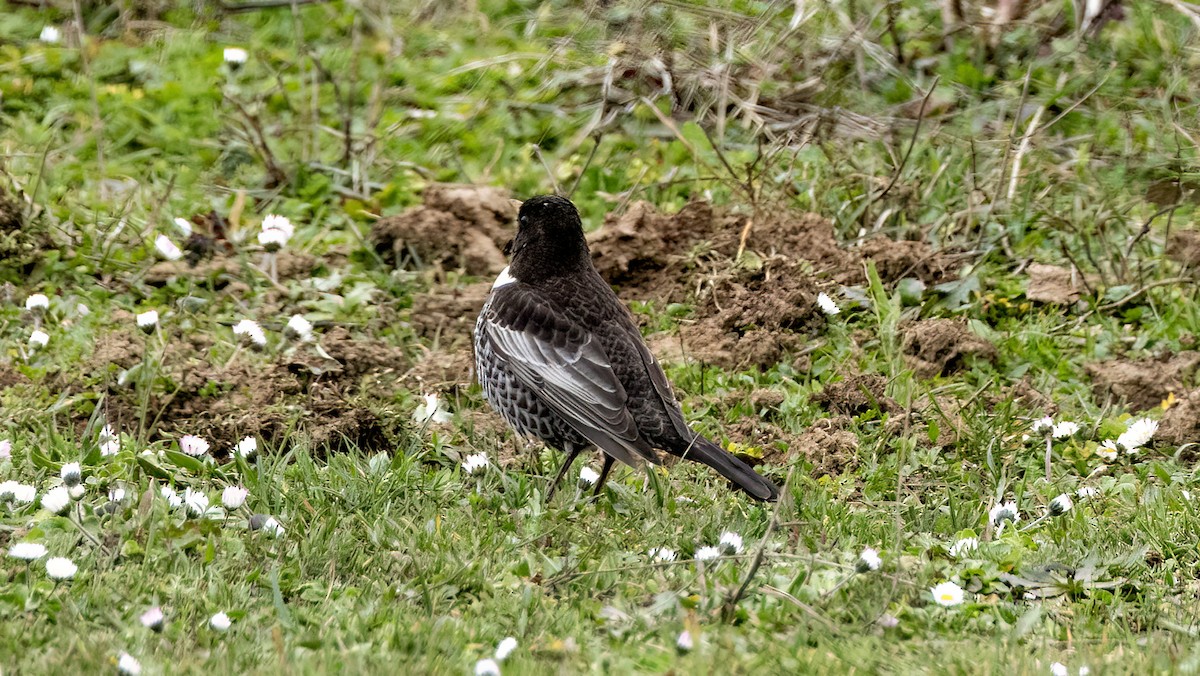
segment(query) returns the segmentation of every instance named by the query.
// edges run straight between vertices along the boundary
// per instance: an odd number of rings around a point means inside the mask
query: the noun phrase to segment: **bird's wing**
[[[615,375],[608,356],[591,331],[570,319],[534,288],[523,284],[509,284],[496,288],[482,325],[495,351],[521,382],[538,393],[541,399],[582,435],[609,455],[633,466],[638,458],[657,463],[657,454],[641,435],[627,405],[627,393]]]

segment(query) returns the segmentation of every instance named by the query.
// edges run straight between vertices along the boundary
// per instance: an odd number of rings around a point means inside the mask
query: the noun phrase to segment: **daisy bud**
[[[81,466],[79,462],[65,463],[61,468],[60,472],[60,476],[64,484],[69,487],[79,484],[81,480]]]
[[[285,336],[293,340],[301,342],[309,342],[312,338],[312,324],[305,318],[302,315],[296,314],[289,319],[284,331]]]
[[[266,338],[265,333],[258,323],[249,319],[243,319],[233,327],[233,332],[242,342],[246,346],[259,350],[265,348],[266,344]]]
[[[207,512],[209,505],[209,498],[202,492],[187,488],[182,497],[182,503],[189,515],[195,518],[199,518]]]
[[[490,658],[477,661],[474,670],[475,676],[501,676],[500,667],[496,660]]]
[[[1060,516],[1066,513],[1072,509],[1073,503],[1070,496],[1064,493],[1054,498],[1049,505],[1049,512],[1051,516]]]
[[[48,310],[49,306],[49,300],[47,296],[40,293],[29,295],[25,302],[25,306],[26,310],[34,314],[41,314]]]
[[[0,441],[0,461],[11,459],[12,453],[12,445],[10,440],[5,439]]]
[[[880,557],[875,549],[868,547],[862,551],[856,564],[856,571],[860,574],[878,570],[882,562]]]
[[[247,436],[240,441],[235,447],[235,451],[238,455],[247,460],[253,459],[257,451],[257,440],[253,437]]]
[[[834,300],[830,296],[823,292],[820,292],[817,297],[817,303],[822,312],[830,316],[836,315],[840,313],[840,309]]]
[[[84,486],[81,484],[77,484],[77,485],[70,487],[68,491],[69,495],[73,500],[77,500],[83,497],[85,490]]]
[[[39,35],[39,40],[44,43],[49,44],[56,44],[60,42],[61,38],[61,32],[57,27],[50,25],[45,25],[42,29]]]
[[[58,486],[44,493],[41,499],[41,504],[44,509],[56,515],[61,514],[65,511],[70,504],[71,500],[68,487],[62,486]]]
[[[518,644],[517,640],[513,637],[506,637],[497,646],[494,657],[498,662],[502,662],[517,648]]]
[[[1054,425],[1051,429],[1052,436],[1056,439],[1062,439],[1070,437],[1076,434],[1081,429],[1077,423],[1069,421],[1064,421]]]
[[[182,251],[165,235],[159,234],[155,240],[155,247],[160,256],[169,261],[175,261],[180,259],[183,255]]]
[[[160,607],[156,606],[149,609],[140,616],[140,622],[147,628],[155,632],[161,632],[164,625],[164,614]]]
[[[140,676],[142,669],[140,662],[136,658],[125,652],[121,652],[118,658],[118,662],[117,666],[118,672],[124,676]]]
[[[208,441],[201,437],[196,435],[184,435],[179,442],[181,451],[189,456],[198,457],[205,455],[209,451],[210,445]]]
[[[707,546],[697,549],[694,555],[695,560],[702,562],[710,561],[719,558],[721,555],[721,550],[716,547],[710,546]]]
[[[581,470],[579,475],[580,483],[582,487],[594,486],[599,480],[599,475],[595,470],[590,467],[584,466]]]
[[[46,561],[46,570],[49,577],[55,580],[68,580],[74,577],[78,571],[77,565],[69,559],[64,557],[53,557]]]
[[[223,51],[223,60],[232,70],[236,70],[245,64],[248,59],[248,52],[244,48],[236,47],[226,47]]]
[[[218,632],[225,632],[231,627],[232,621],[230,617],[224,612],[218,612],[210,618],[209,624],[211,628]]]
[[[188,220],[180,217],[173,218],[173,223],[185,239],[192,235],[193,231],[192,223]]]
[[[719,548],[724,555],[735,555],[741,552],[743,547],[743,539],[738,533],[727,531],[721,534],[719,541]]]
[[[690,631],[685,630],[679,634],[676,643],[676,648],[679,653],[687,653],[693,650],[694,646],[694,641]]]
[[[485,452],[471,455],[464,459],[462,465],[463,469],[467,474],[472,475],[483,472],[489,464],[489,460]]]
[[[222,496],[222,502],[226,509],[233,511],[239,509],[244,503],[248,495],[248,490],[242,487],[231,486],[224,489]]]
[[[157,310],[150,310],[136,315],[136,322],[139,329],[148,334],[153,333],[159,322],[159,316]]]
[[[1019,513],[1015,502],[1000,503],[991,509],[989,516],[991,523],[995,526],[999,526],[1009,521],[1016,522],[1020,520]]]
[[[30,335],[28,342],[32,349],[38,349],[44,348],[47,346],[49,339],[49,335],[41,330],[34,330]]]

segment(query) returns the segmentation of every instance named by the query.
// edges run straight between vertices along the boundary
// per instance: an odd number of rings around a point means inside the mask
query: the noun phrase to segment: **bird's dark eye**
[[[517,220],[519,220],[519,224],[523,226],[528,224],[528,217],[526,216],[522,216]]]

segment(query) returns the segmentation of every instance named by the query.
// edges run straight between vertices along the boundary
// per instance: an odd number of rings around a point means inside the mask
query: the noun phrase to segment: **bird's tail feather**
[[[757,473],[747,464],[701,435],[696,435],[689,447],[680,456],[704,464],[715,470],[747,494],[759,500],[773,502],[778,499],[778,489],[774,484]]]

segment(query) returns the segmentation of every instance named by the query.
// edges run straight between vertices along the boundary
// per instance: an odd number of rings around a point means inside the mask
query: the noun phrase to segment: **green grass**
[[[1106,359],[1177,353],[1194,345],[1200,326],[1191,271],[1165,255],[1167,235],[1195,222],[1196,28],[1160,3],[1133,3],[1095,39],[1049,34],[1057,12],[1073,27],[1070,2],[1044,6],[989,48],[968,29],[944,52],[934,3],[897,2],[898,44],[878,3],[821,4],[791,32],[792,3],[616,3],[611,7],[488,0],[480,3],[335,3],[222,15],[213,5],[160,11],[134,2],[127,17],[83,3],[87,42],[39,43],[42,26],[74,23],[74,12],[0,4],[0,189],[19,198],[26,229],[0,239],[0,437],[14,444],[0,477],[51,489],[63,463],[84,460],[85,496],[59,517],[35,505],[0,505],[0,545],[33,540],[80,566],[74,580],[52,583],[42,564],[0,558],[0,662],[19,673],[110,672],[126,650],[150,672],[467,673],[507,635],[520,644],[502,666],[506,673],[1047,673],[1055,661],[1103,674],[1196,671],[1199,486],[1193,446],[1159,442],[1100,470],[1097,443],[1118,436],[1132,415],[1164,418],[1163,407],[1140,413],[1096,394],[1083,366]],[[665,364],[695,428],[754,455],[765,450],[726,435],[734,424],[758,419],[781,436],[761,470],[787,488],[778,506],[752,504],[698,466],[618,471],[598,501],[570,485],[548,504],[543,496],[560,456],[493,431],[477,386],[446,388],[451,422],[425,427],[410,420],[423,389],[385,368],[343,381],[345,416],[364,408],[388,422],[386,445],[330,449],[301,434],[274,434],[255,461],[193,461],[177,451],[190,420],[157,420],[155,407],[189,375],[261,368],[265,388],[276,366],[317,362],[312,346],[291,347],[273,331],[266,355],[237,349],[228,325],[246,316],[279,326],[293,313],[346,328],[355,339],[420,358],[431,345],[410,323],[414,296],[479,281],[453,270],[393,271],[366,243],[374,218],[403,212],[435,181],[503,185],[520,197],[570,186],[590,228],[635,198],[672,210],[699,196],[765,223],[786,210],[827,216],[844,242],[878,233],[961,253],[958,281],[918,293],[894,279],[838,290],[844,311],[807,339],[804,359],[738,373],[687,360]],[[145,281],[157,232],[179,239],[172,218],[243,210],[229,279],[184,277],[158,286]],[[897,333],[916,318],[959,318],[996,346],[996,356],[929,380],[916,376]],[[813,395],[858,373],[883,375],[889,398],[835,424],[858,440],[854,461],[832,477],[817,471],[810,430],[835,423]],[[318,257],[313,276],[271,282],[255,270],[254,229],[266,213],[286,214],[299,226],[289,248]],[[1077,304],[1047,307],[1025,299],[1028,263],[1075,264],[1094,286]],[[216,505],[226,485],[249,488],[247,505],[223,518],[190,518],[159,495],[162,485],[203,490]],[[1075,438],[1055,442],[1052,474],[1045,477],[1042,440],[1023,440],[1032,420],[1051,414],[1084,426]],[[627,297],[648,332],[673,331],[695,308]],[[25,296],[50,294],[49,349],[30,353]],[[299,396],[242,414],[301,425],[311,403]],[[730,530],[745,537],[745,551],[701,566],[692,556]],[[1023,519],[999,533],[987,522],[990,506],[1015,499]],[[1064,516],[1038,520],[1056,495],[1097,488]],[[968,590],[963,605],[936,605],[929,588],[948,579]],[[153,395],[133,419],[108,420],[127,392]],[[119,424],[121,453],[102,457],[96,437],[105,421]],[[163,330],[143,343],[130,313],[162,312]],[[652,58],[670,49],[676,97],[668,101]],[[97,347],[128,333],[131,348],[94,370]],[[1167,214],[1148,195],[1166,180],[1185,187]],[[248,528],[251,514],[275,516],[287,528],[280,538]],[[221,63],[224,46],[245,46],[251,59],[236,72]],[[156,604],[167,614],[162,634],[141,627],[138,616]],[[853,573],[863,547],[880,550],[881,571]],[[466,475],[460,460],[483,451],[493,463],[481,476]],[[1048,398],[1055,411],[1014,396],[1021,382]],[[218,381],[198,399],[213,404],[238,393]],[[969,556],[948,552],[964,536],[985,541]],[[235,620],[224,634],[207,625],[222,610]],[[932,89],[919,130],[910,108]],[[652,561],[652,547],[677,549],[674,562]],[[729,71],[732,100],[709,82]],[[754,404],[758,390],[778,393],[779,405]],[[604,92],[610,58],[621,92]],[[687,629],[696,647],[681,654],[675,640]],[[108,490],[121,486],[127,499],[108,508]],[[203,338],[185,358],[168,348]]]

